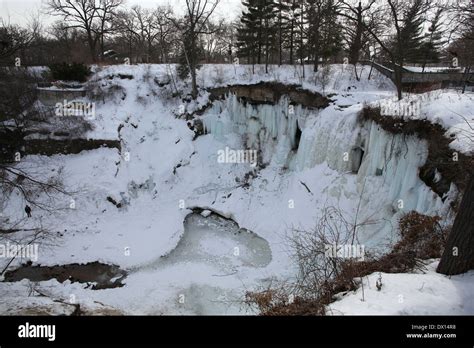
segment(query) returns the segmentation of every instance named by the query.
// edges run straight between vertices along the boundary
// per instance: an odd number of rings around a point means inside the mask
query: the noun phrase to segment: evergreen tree
[[[306,0],[296,0],[296,2],[294,10],[296,26],[295,39],[295,44],[296,52],[302,68],[303,77],[305,77],[305,71],[304,67],[305,59],[309,52],[307,45],[308,41],[308,8]]]
[[[275,50],[275,46],[277,32],[277,28],[275,24],[275,19],[277,11],[275,2],[272,0],[260,0],[260,6],[262,17],[262,38],[264,50],[265,58],[265,72],[268,73],[268,66],[270,62],[270,57]]]
[[[240,24],[237,29],[237,37],[238,57],[247,57],[247,63],[250,64],[260,63],[261,49],[258,42],[259,38],[258,25],[258,20],[253,6],[256,1],[249,1],[242,4],[247,7],[247,10],[243,12],[240,20]]]
[[[427,8],[427,4],[425,0],[414,0],[411,4],[405,7],[401,13],[403,18],[398,20],[401,22],[400,31],[397,38],[393,44],[395,46],[395,50],[400,62],[416,62],[421,60],[421,49],[423,37],[423,26],[424,20],[423,16]]]
[[[299,17],[299,13],[298,8],[299,10],[298,0],[288,0],[289,5],[288,10],[288,14],[287,33],[285,49],[286,47],[289,51],[289,64],[293,64],[294,60],[296,43],[296,36]]]
[[[328,0],[325,2],[325,6],[323,14],[322,37],[322,43],[321,56],[323,60],[327,60],[332,57],[336,57],[338,53],[342,50],[342,27],[338,18],[338,6],[335,0]]]
[[[288,39],[288,28],[289,30],[291,25],[290,20],[290,14],[292,3],[292,1],[286,0],[276,0],[275,7],[277,14],[277,21],[276,26],[278,38],[278,48],[279,58],[278,62],[280,66],[283,61],[283,51],[285,44]]]
[[[256,55],[257,64],[261,64],[263,56],[265,63],[267,74],[268,72],[268,65],[270,60],[270,56],[274,48],[274,44],[276,35],[275,17],[276,11],[276,3],[272,0],[249,0],[242,3],[246,8],[242,15],[240,28],[238,34],[239,55],[247,56],[249,59],[252,58],[252,64],[254,64]]]
[[[427,34],[425,34],[424,40],[421,46],[422,64],[423,68],[423,72],[428,62],[437,63],[440,61],[441,48],[446,42],[443,37],[443,29],[442,16],[444,9],[440,7],[437,10],[434,16],[430,22],[430,26]]]
[[[308,0],[309,6],[307,13],[309,26],[309,45],[314,61],[314,71],[318,71],[319,61],[324,61],[338,53],[342,47],[342,30],[338,18],[338,4],[333,0]]]
[[[423,21],[422,16],[430,8],[430,2],[426,0],[415,0],[408,2],[404,2],[396,0],[386,0],[388,7],[379,9],[386,19],[380,22],[378,28],[372,28],[363,22],[365,29],[373,38],[389,58],[393,64],[394,76],[394,81],[397,88],[397,93],[399,101],[403,98],[402,85],[403,66],[407,60],[414,59],[419,53],[421,44],[422,28]],[[393,27],[395,32],[391,40],[387,40],[381,35],[388,30],[393,30]]]

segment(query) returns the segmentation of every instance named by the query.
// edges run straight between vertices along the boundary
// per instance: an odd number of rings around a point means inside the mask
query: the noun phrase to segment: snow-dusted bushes
[[[62,63],[54,64],[50,66],[50,70],[52,75],[54,79],[59,80],[68,81],[72,81],[85,82],[91,73],[91,69],[87,66],[81,63],[75,63],[69,64],[64,62]]]
[[[212,81],[215,86],[219,86],[224,84],[225,80],[224,72],[222,67],[218,65],[217,64],[214,68],[213,74]]]
[[[337,209],[332,207],[325,209],[315,228],[309,231],[294,230],[290,237],[290,245],[293,256],[299,269],[299,273],[295,280],[282,283],[270,284],[267,288],[246,293],[245,302],[257,309],[263,315],[325,315],[327,305],[335,301],[337,294],[356,290],[362,284],[361,279],[373,273],[379,272],[390,273],[404,273],[419,269],[424,269],[423,259],[439,257],[445,242],[446,230],[441,227],[439,217],[432,217],[413,212],[406,214],[400,221],[400,241],[395,245],[390,253],[380,256],[363,253],[360,258],[352,257],[346,257],[332,253],[332,245],[354,245],[357,240],[356,229],[360,224],[352,223]],[[381,280],[377,284],[378,291],[384,286]]]
[[[257,307],[262,315],[324,315],[326,305],[332,302],[333,295],[341,291],[354,290],[357,286],[356,277],[356,269],[351,265],[360,261],[357,259],[341,257],[342,255],[335,254],[333,246],[356,246],[356,232],[358,224],[348,220],[340,210],[334,207],[324,209],[319,220],[313,229],[309,230],[293,229],[287,237],[291,253],[299,271],[296,279],[286,283],[273,285],[263,291],[251,292],[246,293],[246,302]],[[363,259],[365,255],[359,255]]]
[[[420,214],[415,211],[411,211],[400,219],[399,227],[400,231],[401,239],[393,248],[393,252],[414,252],[416,257],[422,259],[439,258],[442,254],[448,233],[450,228],[441,226],[441,218],[438,216],[429,216]]]
[[[105,104],[108,101],[113,101],[119,99],[124,100],[127,96],[125,88],[119,84],[111,82],[106,82],[99,79],[90,82],[85,86],[86,96],[91,100],[96,102],[101,101]]]

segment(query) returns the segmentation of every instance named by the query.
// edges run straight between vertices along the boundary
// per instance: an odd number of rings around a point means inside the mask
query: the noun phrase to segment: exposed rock
[[[109,148],[115,148],[121,151],[121,145],[119,140],[87,139],[77,138],[75,139],[29,139],[24,141],[25,154],[39,154],[49,156],[57,154],[77,154],[85,150],[92,150],[104,147]]]
[[[287,96],[293,104],[298,104],[308,108],[326,108],[329,104],[330,100],[319,93],[306,90],[297,85],[287,85],[275,82],[262,82],[252,85],[236,85],[211,89],[209,91],[211,95],[211,100],[220,99],[224,97],[229,93],[233,93],[239,98],[247,102],[254,104],[276,104],[283,96]]]

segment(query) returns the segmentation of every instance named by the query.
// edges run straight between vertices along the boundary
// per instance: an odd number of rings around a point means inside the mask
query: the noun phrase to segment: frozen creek
[[[157,274],[176,271],[186,276],[187,265],[199,270],[198,277],[199,281],[181,289],[176,294],[178,312],[185,314],[208,315],[215,315],[235,312],[243,296],[241,289],[229,289],[220,285],[224,282],[239,283],[241,275],[247,271],[262,269],[272,261],[272,252],[267,241],[250,231],[241,228],[234,222],[214,214],[204,217],[199,214],[193,213],[186,217],[184,224],[184,233],[176,247],[168,254],[147,265],[131,270],[131,273],[146,272]]]
[[[162,268],[191,263],[198,263],[210,266],[213,270],[212,274],[201,274],[205,276],[217,277],[232,276],[238,273],[240,268],[261,268],[267,266],[272,260],[271,250],[267,241],[254,233],[238,226],[235,222],[213,213],[207,216],[195,213],[187,215],[184,221],[184,232],[176,247],[167,254],[162,256],[155,261],[147,265],[132,269],[132,272],[147,270],[157,270]]]
[[[213,214],[205,218],[199,214],[192,214],[187,216],[184,222],[185,231],[176,248],[163,258],[162,266],[179,263],[196,262],[207,263],[215,267],[218,272],[215,276],[230,276],[238,272],[238,269],[242,267],[251,267],[258,268],[267,266],[271,261],[271,251],[268,242],[264,239],[245,229],[241,229],[236,223]]]

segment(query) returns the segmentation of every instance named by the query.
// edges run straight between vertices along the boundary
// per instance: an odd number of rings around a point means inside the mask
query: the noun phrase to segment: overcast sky
[[[25,24],[31,16],[40,12],[47,0],[0,0],[0,17],[12,23]],[[241,0],[220,0],[220,3],[216,9],[218,17],[235,18],[241,13]],[[164,5],[171,4],[178,14],[183,12],[184,0],[126,0],[126,6],[132,6],[138,4],[144,7],[148,7],[152,8],[158,5]],[[42,17],[46,23],[51,23],[53,19],[48,16],[43,14]]]

